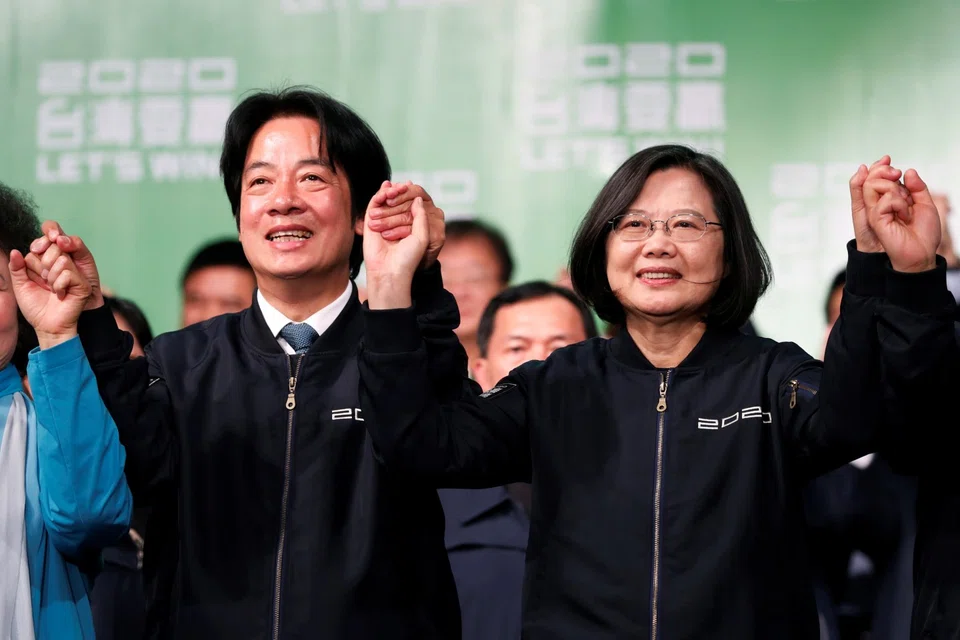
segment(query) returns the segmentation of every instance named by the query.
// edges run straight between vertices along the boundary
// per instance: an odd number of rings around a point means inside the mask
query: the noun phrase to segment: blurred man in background
[[[446,545],[460,600],[464,640],[518,639],[521,631],[521,595],[529,524],[530,486],[524,483],[481,490],[445,489],[439,491],[446,519]],[[528,361],[544,359],[555,350],[598,335],[591,310],[569,289],[538,281],[507,288],[492,299],[479,320],[477,334],[478,357],[472,363],[473,376],[484,391],[491,389],[514,368]]]
[[[185,327],[222,314],[240,312],[250,306],[256,286],[254,273],[243,251],[241,243],[236,240],[219,240],[203,246],[193,256],[185,269],[181,280],[183,305],[181,326]]]
[[[446,240],[439,257],[444,286],[456,299],[460,314],[460,324],[456,333],[471,363],[479,356],[477,333],[481,315],[491,299],[506,287],[512,278],[514,263],[507,241],[500,231],[482,222],[474,220],[455,220],[446,225]]]

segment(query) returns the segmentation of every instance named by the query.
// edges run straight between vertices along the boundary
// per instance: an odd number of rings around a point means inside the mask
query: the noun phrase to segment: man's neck
[[[626,325],[628,333],[644,356],[657,368],[672,368],[677,366],[686,358],[699,342],[706,330],[706,324],[698,318],[662,323],[645,319],[628,317]]]
[[[258,289],[269,304],[293,322],[303,322],[312,315],[334,302],[344,291],[349,281],[349,274],[343,273],[323,278],[302,278],[292,279],[258,278]]]

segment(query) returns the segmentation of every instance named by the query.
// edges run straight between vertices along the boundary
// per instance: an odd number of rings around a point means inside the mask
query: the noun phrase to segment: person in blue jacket
[[[0,638],[66,640],[95,638],[87,592],[100,563],[99,550],[123,537],[129,526],[133,502],[124,475],[125,454],[119,442],[115,424],[101,401],[95,380],[77,336],[77,327],[64,319],[78,316],[73,310],[86,304],[91,289],[66,260],[45,271],[46,279],[28,277],[24,256],[41,229],[29,197],[0,184],[0,487]],[[15,360],[25,361],[33,399],[25,392]],[[35,347],[23,359],[31,324],[35,330]]]

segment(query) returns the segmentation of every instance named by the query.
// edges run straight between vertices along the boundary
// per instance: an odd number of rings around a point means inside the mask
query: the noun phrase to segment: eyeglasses
[[[622,240],[630,242],[644,240],[652,236],[658,223],[663,224],[665,233],[676,242],[690,242],[700,240],[707,231],[708,226],[715,226],[722,229],[722,224],[708,221],[698,213],[682,213],[673,215],[666,220],[652,220],[642,213],[627,213],[618,216],[607,222],[612,226],[613,230]]]

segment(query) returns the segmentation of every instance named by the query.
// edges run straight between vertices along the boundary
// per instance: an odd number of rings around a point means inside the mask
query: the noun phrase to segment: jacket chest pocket
[[[298,424],[310,429],[332,435],[355,428],[363,429],[364,421],[359,399],[359,375],[355,362],[343,363],[338,367],[326,362],[312,362],[306,369],[307,378],[301,382],[306,383],[297,393],[297,413],[295,417]],[[299,412],[302,406],[305,412]]]
[[[755,398],[744,401],[724,402],[711,408],[687,410],[674,404],[678,410],[666,416],[665,425],[666,437],[663,455],[665,474],[663,485],[665,504],[690,509],[701,517],[714,508],[729,508],[730,501],[748,503],[766,477],[775,458],[773,448],[776,440],[771,412]]]

